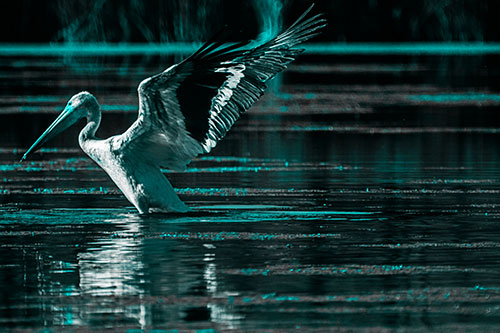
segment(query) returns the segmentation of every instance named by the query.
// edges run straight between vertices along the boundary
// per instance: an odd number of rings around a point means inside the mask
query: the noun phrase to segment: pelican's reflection
[[[85,301],[85,306],[78,307],[78,312],[72,314],[73,321],[78,320],[84,324],[111,318],[116,323],[127,323],[145,328],[174,323],[205,320],[229,329],[239,328],[243,316],[237,312],[230,300],[240,294],[236,291],[227,290],[227,283],[219,280],[224,276],[217,271],[223,263],[217,258],[218,248],[212,243],[201,244],[197,237],[180,239],[173,237],[162,237],[162,235],[187,234],[197,234],[198,225],[185,225],[173,223],[165,223],[160,219],[145,218],[133,215],[120,220],[113,220],[108,223],[116,223],[115,232],[93,237],[77,255],[76,264],[78,271],[78,291]]]
[[[205,262],[204,272],[203,276],[208,294],[214,298],[226,298],[240,295],[237,291],[219,290],[217,278],[217,267],[215,261],[215,246],[212,244],[204,244],[205,248],[209,249],[204,255],[203,261]],[[225,325],[229,329],[237,329],[240,325],[240,321],[245,317],[235,312],[232,305],[224,304],[216,302],[209,302],[207,306],[210,312],[210,317],[211,321],[217,323]]]
[[[139,254],[141,241],[135,239],[128,238],[124,239],[113,239],[112,242],[101,244],[95,244],[97,247],[89,247],[86,252],[80,252],[77,258],[79,267],[80,283],[80,287],[81,293],[94,296],[106,295],[132,295],[143,294],[143,291],[136,282],[143,269],[143,263],[141,262]]]
[[[78,254],[77,261],[79,268],[79,288],[82,296],[96,296],[100,305],[83,311],[87,313],[86,318],[94,318],[100,315],[104,316],[113,315],[125,318],[129,321],[136,322],[142,327],[148,326],[148,312],[142,301],[144,293],[143,283],[144,265],[142,258],[142,238],[137,236],[141,234],[141,227],[137,218],[128,216],[125,224],[123,220],[119,221],[121,231],[117,233],[118,237],[111,235],[105,238],[97,239],[88,245],[85,251]],[[127,297],[133,295],[134,302],[121,306],[117,306],[115,298],[109,296]],[[110,220],[111,223],[117,220]]]

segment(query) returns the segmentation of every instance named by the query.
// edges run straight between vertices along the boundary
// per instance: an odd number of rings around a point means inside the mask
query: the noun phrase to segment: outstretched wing
[[[127,131],[115,140],[117,147],[121,147],[124,153],[139,154],[159,165],[175,169],[182,168],[194,157],[201,153],[210,151],[225,135],[244,112],[263,94],[267,81],[286,68],[287,64],[303,51],[295,46],[319,34],[319,30],[326,25],[326,21],[319,15],[308,18],[306,16],[312,8],[312,5],[301,17],[284,32],[268,42],[251,50],[240,50],[246,43],[239,43],[224,47],[218,36],[207,42],[195,53],[180,63],[164,71],[141,82],[138,89],[140,106],[138,119]]]

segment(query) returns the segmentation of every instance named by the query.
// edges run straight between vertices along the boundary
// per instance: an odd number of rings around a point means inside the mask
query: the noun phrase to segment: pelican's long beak
[[[56,119],[44,132],[26,152],[22,157],[21,162],[25,160],[28,156],[40,148],[44,144],[48,141],[55,137],[74,124],[81,118],[75,110],[69,106],[68,105]]]

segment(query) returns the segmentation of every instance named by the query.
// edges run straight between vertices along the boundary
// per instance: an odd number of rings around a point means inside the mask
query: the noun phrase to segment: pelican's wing
[[[182,167],[198,154],[210,151],[225,135],[240,116],[244,112],[263,94],[267,81],[285,68],[303,49],[293,48],[298,44],[317,35],[326,22],[320,15],[305,19],[306,15],[311,10],[312,5],[297,21],[284,32],[268,42],[252,50],[240,50],[247,43],[240,43],[225,47],[217,36],[203,45],[200,49],[188,58],[161,73],[143,81],[138,88],[140,108],[138,120],[117,140],[124,149],[145,155],[144,158],[152,158],[160,165],[172,168]]]

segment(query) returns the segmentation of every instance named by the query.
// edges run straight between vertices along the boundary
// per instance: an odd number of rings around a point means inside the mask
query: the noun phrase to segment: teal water
[[[194,159],[185,172],[164,171],[181,198],[194,210],[186,214],[138,215],[104,173],[80,151],[76,144],[78,129],[71,129],[27,161],[18,162],[25,150],[54,119],[70,95],[85,88],[93,92],[104,106],[102,137],[122,132],[135,120],[136,84],[173,59],[168,56],[135,57],[0,57],[0,74],[5,80],[0,96],[0,271],[0,325],[1,329],[96,330],[234,332],[254,330],[277,331],[305,330],[322,332],[336,330],[401,331],[494,331],[500,322],[500,199],[499,82],[497,56],[423,56],[379,55],[348,57],[340,55],[325,57],[317,54],[306,56],[282,76],[282,85],[274,88],[241,120],[211,154]]]

